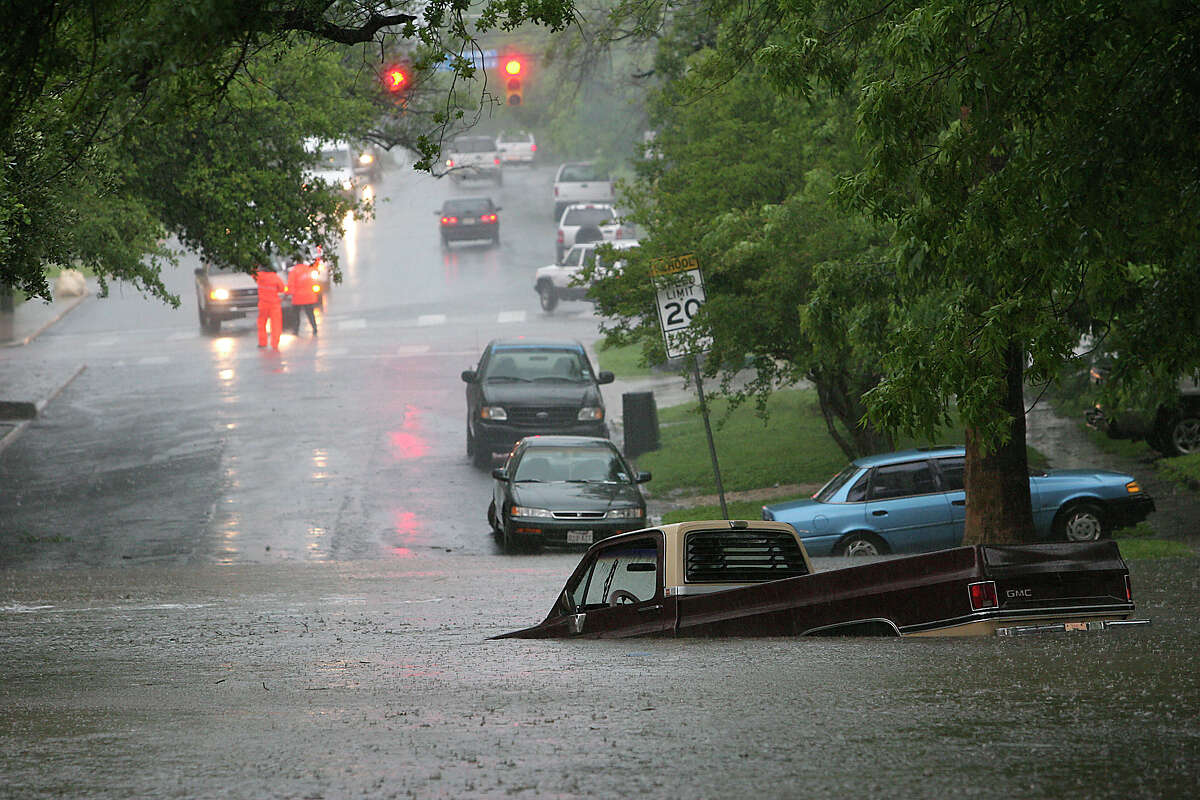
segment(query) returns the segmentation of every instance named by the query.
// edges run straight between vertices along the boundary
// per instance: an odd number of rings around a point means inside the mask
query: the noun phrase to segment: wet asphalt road
[[[0,459],[0,797],[503,797],[768,796],[1186,797],[1200,781],[1200,578],[1197,559],[1134,563],[1135,597],[1151,628],[1117,633],[965,641],[771,640],[575,642],[488,641],[486,637],[540,620],[576,560],[576,553],[503,556],[482,521],[490,482],[465,456],[463,389],[458,377],[492,336],[526,333],[596,339],[595,320],[583,303],[543,315],[531,287],[532,270],[553,257],[548,170],[509,173],[503,188],[477,185],[504,205],[504,245],[439,251],[432,212],[453,187],[397,173],[387,176],[376,220],[356,225],[345,245],[346,283],[334,289],[318,338],[285,339],[282,354],[258,352],[251,323],[233,323],[220,339],[197,332],[189,262],[169,279],[184,299],[177,312],[130,295],[86,303],[23,352],[26,358],[84,360],[89,366]]]

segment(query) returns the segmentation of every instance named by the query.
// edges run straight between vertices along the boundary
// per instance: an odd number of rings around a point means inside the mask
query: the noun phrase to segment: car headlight
[[[604,419],[604,411],[603,407],[582,407],[578,413],[577,417],[578,421],[598,421]]]
[[[514,506],[510,510],[510,516],[521,517],[529,517],[552,518],[554,513],[547,509],[528,507]]]
[[[480,411],[481,418],[495,420],[507,420],[507,414],[505,408],[496,406],[483,406]]]
[[[362,153],[359,158],[359,162],[363,165],[368,165],[372,163],[374,159],[373,155],[369,153]]]
[[[353,186],[353,182],[350,180],[344,180],[341,182],[341,186],[344,191],[348,191],[352,190]]]
[[[230,295],[229,290],[222,288],[211,290],[210,295],[210,299],[223,301],[229,299]]]
[[[607,512],[607,518],[614,519],[642,519],[645,515],[645,511],[641,508],[619,508],[617,509],[612,509]]]

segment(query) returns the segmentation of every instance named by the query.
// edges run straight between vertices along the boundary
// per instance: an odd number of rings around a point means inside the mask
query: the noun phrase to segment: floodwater
[[[1134,630],[978,639],[772,639],[569,641],[488,641],[486,637],[540,620],[577,553],[518,557],[428,555],[399,564],[376,562],[6,573],[0,599],[0,735],[6,797],[470,797],[794,796],[1189,797],[1200,779],[1199,581],[1196,559],[1136,562],[1131,566],[1139,614],[1154,624]]]

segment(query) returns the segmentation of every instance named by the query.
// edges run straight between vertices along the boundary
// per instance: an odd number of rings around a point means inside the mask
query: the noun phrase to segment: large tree
[[[329,241],[350,205],[328,187],[306,184],[303,175],[314,157],[302,148],[303,137],[344,138],[370,135],[396,143],[407,135],[428,162],[441,130],[458,115],[447,102],[423,133],[396,126],[382,125],[371,101],[383,63],[403,51],[422,67],[448,56],[451,80],[476,74],[470,54],[476,35],[532,21],[558,30],[572,19],[571,0],[492,0],[470,11],[462,0],[394,3],[369,0],[197,0],[183,4],[160,0],[50,0],[40,3],[9,3],[0,27],[0,231],[0,287],[48,298],[47,269],[82,264],[100,277],[126,280],[172,302],[158,275],[169,254],[158,242],[169,234],[209,256],[249,269],[271,249]],[[449,96],[452,86],[434,81]]]
[[[1022,541],[1033,536],[1025,459],[1023,382],[1049,382],[1072,357],[1083,326],[1125,330],[1123,357],[1143,367],[1125,378],[1160,382],[1200,366],[1200,245],[1200,141],[1194,127],[1200,101],[1200,8],[1185,1],[1045,0],[857,0],[768,2],[729,5],[741,32],[722,41],[730,61],[753,56],[786,95],[810,95],[822,84],[857,89],[860,135],[869,148],[868,162],[841,190],[845,202],[895,225],[894,260],[900,287],[883,383],[868,396],[872,418],[886,427],[919,431],[940,422],[954,403],[967,427],[967,542]],[[772,33],[752,35],[768,19]]]

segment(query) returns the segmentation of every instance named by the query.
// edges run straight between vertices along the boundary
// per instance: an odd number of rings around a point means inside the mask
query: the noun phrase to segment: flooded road
[[[331,292],[318,337],[285,335],[281,354],[257,351],[252,323],[233,322],[216,338],[197,331],[190,262],[165,278],[184,300],[177,310],[119,291],[105,301],[90,299],[31,345],[3,353],[32,365],[86,368],[0,457],[0,798],[621,797],[1190,797],[1200,778],[1200,559],[1131,563],[1136,601],[1150,628],[1097,634],[974,640],[813,639],[765,640],[488,641],[488,637],[540,621],[578,559],[578,553],[501,555],[484,518],[492,480],[466,458],[462,370],[472,368],[489,338],[516,335],[576,338],[591,348],[599,333],[589,304],[566,302],[551,315],[539,309],[532,272],[553,259],[554,229],[548,222],[553,168],[548,166],[506,177],[504,187],[455,187],[393,172],[376,220],[353,227],[344,245],[346,281]],[[446,195],[495,192],[506,213],[502,245],[439,247],[433,210]],[[604,388],[610,416],[622,403],[615,383]],[[1173,517],[1194,533],[1194,502]]]
[[[6,574],[0,598],[0,720],[6,797],[514,797],[763,796],[1184,797],[1200,780],[1199,589],[1194,560],[1134,562],[1132,572],[1140,615],[1154,619],[1149,628],[1101,633],[958,640],[841,639],[550,641],[487,641],[487,637],[541,619],[575,554],[520,557],[425,555],[407,564],[372,562]]]

